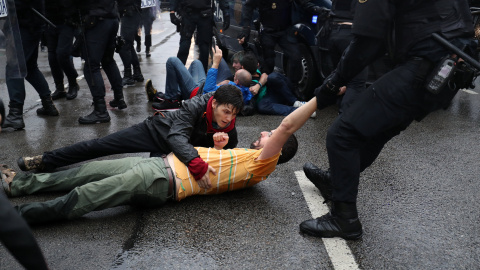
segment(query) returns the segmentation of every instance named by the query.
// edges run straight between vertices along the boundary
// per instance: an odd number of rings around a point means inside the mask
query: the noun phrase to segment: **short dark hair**
[[[287,140],[283,146],[281,151],[281,155],[280,156],[277,164],[281,164],[287,162],[294,157],[298,149],[298,142],[295,135],[293,133]]]
[[[241,90],[237,87],[233,85],[229,84],[227,84],[219,87],[215,92],[213,96],[213,98],[217,100],[216,101],[218,105],[232,105],[237,113],[241,112],[244,106],[243,97]]]
[[[294,157],[298,149],[298,142],[296,137],[293,133],[283,145],[279,159],[277,164],[281,164],[287,162]],[[251,149],[259,149],[259,148],[255,146],[255,142],[252,142],[250,146]]]
[[[252,53],[246,53],[240,63],[241,63],[242,67],[253,75],[257,73],[256,72],[258,68],[258,61],[254,54]]]
[[[232,56],[231,60],[232,64],[235,60],[236,61],[240,63],[242,62],[244,55],[244,51],[240,51],[236,53]]]

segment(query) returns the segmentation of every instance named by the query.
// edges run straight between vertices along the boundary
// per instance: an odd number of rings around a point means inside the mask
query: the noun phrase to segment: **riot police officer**
[[[58,116],[59,113],[52,101],[51,92],[44,76],[40,71],[37,64],[39,42],[46,22],[32,10],[32,8],[41,13],[44,13],[44,0],[35,1],[15,0],[15,4],[26,66],[27,70],[27,74],[25,78],[34,88],[41,98],[42,108],[37,109],[37,114],[45,116]],[[23,106],[26,95],[25,86],[25,80],[22,78],[13,78],[9,77],[9,71],[12,67],[7,62],[7,74],[6,83],[8,90],[10,100],[9,105],[9,112],[2,126],[4,128],[10,127],[16,130],[23,129],[25,126],[23,119]]]
[[[293,32],[292,10],[294,4],[293,0],[247,0],[242,11],[242,17],[243,31],[238,37],[240,45],[248,42],[250,34],[250,26],[252,23],[253,11],[258,8],[259,14],[259,20],[261,24],[260,35],[260,43],[262,47],[262,51],[265,65],[261,70],[269,74],[274,71],[275,63],[275,52],[273,48],[278,44],[282,49],[288,58],[287,77],[296,85],[301,78],[301,55],[298,48],[296,38]],[[324,9],[307,0],[295,0],[303,9],[313,14],[317,14]]]
[[[78,74],[73,64],[73,59],[70,54],[72,49],[75,27],[67,22],[65,16],[66,13],[61,0],[45,0],[45,9],[46,17],[56,26],[48,25],[45,34],[47,42],[48,52],[48,59],[50,68],[53,76],[56,89],[52,95],[52,99],[54,100],[65,97],[69,100],[76,98],[79,88],[79,86],[76,80]],[[68,94],[64,87],[64,72],[68,80]]]
[[[456,82],[442,88],[438,94],[430,93],[427,89],[429,75],[435,73],[443,58],[450,57],[452,53],[440,45],[432,37],[432,33],[437,33],[459,48],[467,48],[472,55],[474,50],[472,18],[470,14],[467,0],[407,0],[403,1],[385,0],[363,0],[358,2],[355,12],[353,33],[354,37],[336,69],[315,92],[317,99],[344,91],[343,86],[375,59],[384,55],[386,51],[385,40],[394,24],[395,40],[395,55],[398,65],[391,71],[376,81],[356,98],[354,102],[340,114],[329,129],[327,135],[327,149],[330,167],[330,176],[317,179],[323,186],[322,194],[327,194],[328,199],[333,201],[331,212],[317,219],[305,221],[299,225],[301,231],[318,237],[341,237],[345,239],[359,239],[362,235],[362,226],[359,220],[356,205],[360,172],[372,164],[385,144],[392,138],[408,127],[413,120],[419,120],[432,111],[447,106],[458,89],[470,85],[473,80],[473,71],[463,62],[456,60],[457,70],[456,76],[467,75],[468,79],[451,78]]]
[[[138,27],[140,25],[141,17],[141,0],[118,0],[118,10],[120,14],[121,20],[120,33],[125,42],[125,43],[120,50],[119,54],[124,66],[124,76],[122,80],[122,86],[128,86],[133,85],[137,82],[143,82],[144,78],[142,74],[138,57],[134,48],[134,39],[137,33]]]
[[[180,27],[180,44],[177,56],[185,65],[188,57],[192,38],[195,31],[197,31],[196,38],[196,43],[199,49],[199,59],[202,63],[205,70],[207,70],[208,64],[208,59],[211,46],[213,31],[213,17],[212,0],[175,0],[170,2],[170,17],[172,23]],[[224,23],[223,26],[223,30],[227,30],[230,25],[230,20],[229,7],[226,0],[219,0],[220,9],[222,10]],[[176,13],[180,15],[180,19],[177,17]]]
[[[74,4],[76,4],[80,11],[83,29],[83,33],[80,34],[84,40],[82,45],[82,56],[85,60],[84,69],[84,75],[92,95],[94,108],[93,112],[86,116],[78,118],[79,124],[85,124],[104,123],[110,121],[110,117],[106,107],[105,96],[106,91],[100,67],[102,67],[110,83],[114,93],[114,99],[108,104],[119,109],[123,109],[127,107],[123,95],[122,78],[114,57],[116,42],[116,36],[119,26],[118,15],[115,3],[115,0],[74,0]]]

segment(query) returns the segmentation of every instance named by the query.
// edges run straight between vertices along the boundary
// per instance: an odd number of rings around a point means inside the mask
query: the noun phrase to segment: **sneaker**
[[[306,102],[304,101],[300,101],[298,100],[294,102],[293,107],[299,108],[300,107],[306,104]],[[313,118],[316,118],[316,112],[313,112],[311,116],[309,117]]]
[[[153,86],[152,82],[149,78],[146,82],[145,86],[145,90],[148,98],[148,101],[153,101],[157,92],[157,91]]]
[[[170,100],[166,99],[159,103],[154,103],[152,104],[152,108],[157,111],[161,111],[178,110],[181,106],[181,101],[177,100]]]
[[[28,171],[38,169],[40,170],[44,168],[44,165],[42,160],[43,158],[42,154],[37,156],[29,157],[21,157],[17,160],[17,164],[19,168],[23,171]]]
[[[1,180],[3,188],[5,192],[8,197],[11,197],[11,184],[16,174],[16,172],[8,167],[7,165],[1,164],[0,163],[0,168]]]
[[[154,97],[153,100],[153,102],[162,102],[166,99],[168,99],[164,96],[166,95],[162,92],[157,92]]]

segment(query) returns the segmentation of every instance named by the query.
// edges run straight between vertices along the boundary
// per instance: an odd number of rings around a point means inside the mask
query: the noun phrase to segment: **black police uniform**
[[[38,54],[38,49],[41,36],[44,29],[45,22],[40,16],[36,15],[32,8],[44,15],[44,0],[33,1],[15,0],[15,5],[21,38],[24,56],[27,70],[27,74],[25,78],[11,78],[9,70],[17,68],[10,66],[8,62],[6,68],[7,72],[6,83],[8,90],[10,100],[9,104],[10,110],[2,126],[5,128],[10,127],[17,130],[25,127],[23,119],[23,106],[26,95],[25,84],[25,79],[31,84],[40,96],[42,103],[42,108],[37,109],[37,114],[41,115],[58,116],[59,114],[52,101],[51,94],[48,84],[44,76],[40,71],[37,64]]]
[[[264,62],[265,67],[261,69],[268,74],[274,71],[275,63],[275,52],[274,50],[276,43],[281,47],[288,58],[289,62],[287,75],[293,83],[297,83],[301,78],[301,55],[298,48],[296,38],[292,30],[292,16],[293,0],[247,0],[242,11],[242,22],[244,26],[243,33],[241,37],[245,36],[245,42],[248,41],[252,19],[254,9],[258,8],[259,14],[259,19],[262,25],[260,36],[260,42],[262,46]],[[312,13],[316,13],[319,8],[308,0],[294,0],[304,9]]]
[[[360,172],[372,164],[385,144],[392,138],[408,127],[413,120],[422,118],[431,111],[447,106],[456,92],[448,89],[437,95],[430,94],[424,87],[426,79],[443,57],[453,54],[441,46],[431,37],[431,33],[438,33],[458,47],[468,46],[470,50],[474,50],[472,21],[467,0],[363,0],[358,2],[355,12],[353,31],[355,37],[343,56],[335,72],[316,92],[317,100],[329,93],[334,93],[369,64],[386,52],[384,38],[389,35],[390,29],[394,21],[395,45],[395,54],[399,64],[391,71],[376,81],[356,98],[355,102],[338,116],[328,131],[326,144],[331,172],[333,209],[330,213],[320,219],[305,221],[300,226],[302,231],[321,237],[339,236],[348,239],[357,239],[363,235],[355,204],[357,197]]]
[[[175,0],[170,2],[170,10],[181,15],[180,45],[177,56],[185,65],[189,53],[192,37],[196,28],[196,43],[199,49],[199,59],[202,63],[205,70],[207,70],[209,53],[211,46],[213,31],[213,19],[212,0]],[[224,20],[229,20],[229,8],[226,0],[219,0],[220,9],[223,11]],[[223,28],[226,30],[227,26]]]
[[[118,0],[118,10],[120,14],[121,20],[120,33],[125,42],[119,53],[124,66],[124,77],[122,81],[122,85],[133,85],[137,82],[143,82],[144,78],[141,72],[140,64],[134,46],[134,39],[137,34],[141,19],[141,0]]]
[[[84,75],[93,97],[94,109],[92,113],[84,117],[79,117],[79,123],[84,124],[90,124],[108,122],[110,121],[110,117],[106,109],[105,96],[105,86],[101,71],[102,67],[110,83],[114,93],[114,100],[110,101],[110,105],[121,109],[127,107],[123,98],[123,93],[122,78],[114,57],[116,42],[116,36],[119,26],[117,10],[115,4],[115,0],[75,0],[79,8],[82,15],[84,30],[83,37],[85,42],[82,46],[82,56],[85,60],[84,69]]]
[[[65,16],[66,12],[61,0],[45,0],[45,15],[56,27],[48,25],[45,34],[47,42],[48,52],[48,60],[56,88],[55,92],[51,95],[53,100],[64,97],[70,100],[76,98],[79,87],[76,80],[78,74],[73,64],[73,60],[70,55],[72,50],[75,30],[74,26],[66,23]],[[69,90],[67,95],[64,86],[64,72],[68,80]]]

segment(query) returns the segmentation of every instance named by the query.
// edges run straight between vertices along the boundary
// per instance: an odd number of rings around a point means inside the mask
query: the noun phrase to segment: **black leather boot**
[[[356,240],[362,237],[362,226],[358,218],[358,215],[356,207],[356,203],[334,202],[332,206],[332,210],[328,213],[318,218],[304,221],[300,225],[300,231],[307,234],[314,236],[327,238],[338,237],[348,240]]]
[[[52,98],[51,96],[44,96],[46,97],[41,97],[42,108],[37,109],[37,115],[52,116],[57,116],[60,114],[53,103]]]
[[[16,130],[24,129],[25,125],[23,119],[23,104],[19,104],[12,102],[10,102],[9,107],[9,112],[4,121],[2,125],[2,128],[8,128],[10,127]]]
[[[152,44],[151,39],[151,35],[145,35],[145,40],[146,52],[146,56],[148,59],[151,55],[150,52],[150,48]]]
[[[52,96],[52,100],[60,99],[61,98],[66,97],[66,93],[67,94],[64,87],[63,82],[58,82],[60,83],[55,83],[56,87],[56,90],[52,93],[51,98]]]
[[[135,80],[133,79],[132,70],[131,68],[125,68],[124,73],[124,77],[122,79],[122,86],[128,86],[135,85]]]
[[[137,82],[143,82],[144,80],[144,78],[142,74],[140,66],[134,66],[133,69],[133,76],[132,74],[133,79]]]
[[[80,124],[88,124],[103,123],[110,122],[110,117],[108,112],[106,109],[106,103],[104,99],[102,98],[97,98],[99,99],[94,99],[93,106],[94,104],[94,108],[93,112],[86,116],[82,117],[81,116],[78,120]]]
[[[303,169],[306,176],[319,190],[321,194],[325,200],[327,202],[332,200],[332,186],[331,181],[330,170],[325,171],[317,167],[311,163],[309,162],[304,164]]]
[[[109,102],[109,105],[112,107],[120,109],[120,110],[123,109],[127,108],[127,104],[125,103],[123,93],[123,89],[119,89],[121,90],[114,90],[114,99]]]
[[[67,94],[66,95],[66,99],[69,100],[75,99],[77,97],[79,89],[79,86],[77,82],[75,81],[69,83],[69,89]]]

